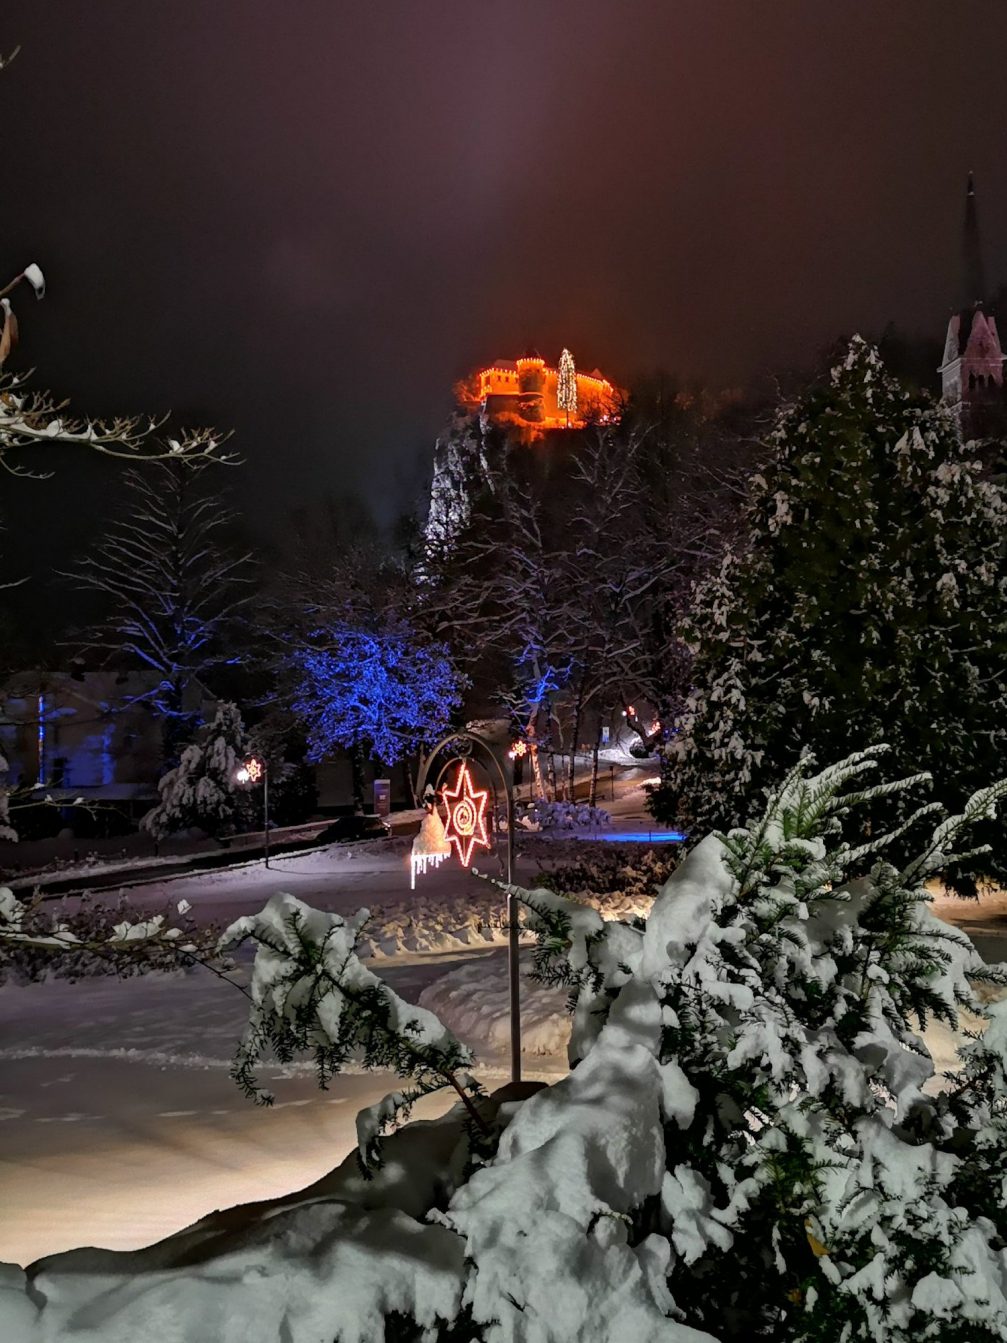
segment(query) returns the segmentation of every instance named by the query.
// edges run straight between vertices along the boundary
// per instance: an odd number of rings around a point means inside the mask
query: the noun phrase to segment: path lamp
[[[509,982],[511,1077],[514,1082],[521,1081],[521,1041],[519,959],[519,902],[513,891],[515,814],[512,776],[486,738],[468,729],[458,731],[443,739],[420,761],[416,791],[420,797],[426,797],[429,789],[447,805],[448,819],[443,831],[449,843],[454,846],[461,865],[468,868],[474,847],[489,848],[490,844],[485,815],[489,791],[475,787],[471,772],[471,759],[476,753],[489,775],[495,792],[498,783],[505,799],[506,835],[506,866],[508,929],[508,976]],[[451,787],[441,788],[442,779],[454,770]],[[430,779],[437,760],[441,761],[435,782]],[[497,828],[496,811],[494,807],[494,832]]]
[[[251,756],[236,770],[235,779],[239,784],[255,786],[261,779],[263,791],[263,829],[264,863],[265,868],[269,869],[269,812],[268,765],[264,758]]]

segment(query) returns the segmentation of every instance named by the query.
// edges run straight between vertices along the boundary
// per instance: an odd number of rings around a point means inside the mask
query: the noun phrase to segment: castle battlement
[[[591,423],[608,423],[617,418],[624,394],[596,369],[589,375],[576,370],[568,351],[564,351],[557,365],[552,367],[534,350],[515,360],[499,359],[475,371],[455,388],[459,405],[469,413],[478,413],[484,422],[514,426],[532,437],[547,430],[580,429]]]

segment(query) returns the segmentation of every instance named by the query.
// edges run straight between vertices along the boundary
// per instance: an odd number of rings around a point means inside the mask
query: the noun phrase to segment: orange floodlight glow
[[[486,817],[488,789],[478,789],[474,787],[468,764],[461,762],[453,789],[444,789],[442,795],[448,811],[445,834],[450,843],[455,846],[458,859],[463,867],[470,866],[472,851],[477,846],[486,849],[490,848]]]

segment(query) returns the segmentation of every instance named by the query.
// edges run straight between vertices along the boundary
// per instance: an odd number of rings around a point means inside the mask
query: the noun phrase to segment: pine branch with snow
[[[223,952],[251,938],[256,947],[250,994],[252,1002],[247,1028],[231,1073],[247,1096],[262,1104],[272,1104],[272,1094],[261,1087],[255,1073],[265,1050],[270,1047],[282,1063],[305,1051],[313,1056],[320,1088],[353,1057],[368,1068],[392,1071],[412,1084],[357,1115],[360,1158],[365,1166],[380,1163],[381,1137],[405,1120],[418,1098],[449,1086],[460,1096],[477,1128],[483,1125],[472,1103],[482,1090],[468,1072],[473,1057],[428,1010],[404,1002],[359,959],[356,946],[369,912],[361,909],[352,919],[313,909],[286,893],[274,895],[258,915],[240,918],[225,931],[219,945]]]
[[[213,968],[219,963],[215,951],[217,935],[212,928],[198,927],[187,917],[190,907],[184,900],[164,912],[137,919],[124,898],[110,906],[79,896],[68,910],[62,901],[47,900],[37,892],[22,898],[6,887],[0,887],[0,985],[8,980],[24,983],[56,978],[73,980],[98,975],[113,975],[122,978],[153,971],[189,969],[201,964]]]

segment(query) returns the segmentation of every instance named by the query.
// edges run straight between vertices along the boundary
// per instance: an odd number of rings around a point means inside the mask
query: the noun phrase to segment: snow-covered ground
[[[246,1000],[235,989],[207,973],[192,972],[125,980],[91,979],[72,985],[64,981],[0,989],[0,1259],[24,1264],[45,1254],[83,1244],[132,1249],[178,1229],[213,1209],[290,1192],[329,1171],[355,1144],[355,1113],[396,1087],[392,1076],[349,1069],[321,1093],[309,1062],[267,1067],[263,1076],[277,1096],[273,1108],[257,1107],[243,1097],[227,1073],[245,1018]],[[506,961],[504,951],[488,951],[399,958],[382,965],[382,972],[399,993],[415,1001],[443,975],[477,959]],[[478,1018],[458,1022],[481,1055],[480,1075],[496,1086],[507,1079],[505,1047],[489,1018],[484,1038]],[[554,1075],[565,1068],[563,1058],[528,1056],[529,1076]],[[541,1044],[542,1001],[533,997],[528,1022],[533,1048]],[[443,1112],[453,1097],[433,1096],[416,1112],[422,1118]],[[499,984],[506,978],[503,965],[489,976]]]
[[[278,1103],[269,1110],[248,1103],[227,1074],[244,1023],[246,1000],[233,987],[203,971],[126,980],[103,979],[0,987],[0,1260],[21,1263],[79,1244],[129,1249],[152,1242],[216,1208],[278,1195],[306,1185],[336,1165],[355,1144],[355,1113],[393,1088],[394,1078],[349,1070],[320,1093],[307,1063],[266,1069]],[[400,995],[434,1010],[479,1055],[478,1075],[491,1086],[507,1079],[507,984],[501,892],[449,863],[420,879],[415,893],[408,890],[407,845],[396,842],[338,848],[279,859],[268,872],[260,865],[152,883],[128,893],[137,909],[161,908],[167,900],[188,899],[200,921],[223,923],[257,910],[279,889],[321,907],[351,914],[363,905],[374,911],[376,967]],[[525,1076],[554,1078],[565,1070],[564,992],[525,986]],[[939,896],[937,912],[968,929],[987,960],[1007,959],[1007,895],[997,894],[975,906]],[[639,786],[620,799],[620,827],[646,824]],[[939,1065],[950,1063],[955,1041],[939,1032],[931,1040]],[[432,1096],[416,1111],[421,1118],[449,1109],[451,1097]],[[517,877],[534,885],[538,862],[524,859]]]
[[[234,987],[202,970],[124,980],[102,979],[0,987],[0,1260],[21,1263],[80,1244],[132,1249],[169,1233],[216,1208],[290,1192],[333,1168],[355,1145],[354,1115],[395,1087],[392,1076],[347,1071],[320,1093],[308,1063],[270,1069],[265,1075],[278,1099],[269,1110],[248,1102],[227,1075],[248,1002]],[[406,850],[401,844],[344,847],[277,860],[277,868],[243,868],[153,883],[128,893],[138,910],[188,898],[199,921],[224,923],[260,908],[274,891],[285,890],[321,907],[350,913],[365,905],[375,911],[375,949],[382,974],[402,996],[414,1001],[438,979],[467,965],[499,963],[488,978],[505,983],[501,892],[448,864],[409,888]],[[494,1010],[458,1025],[480,1056],[479,1076],[496,1086],[510,1076]],[[530,998],[528,1076],[553,1076],[566,1069],[561,1047],[554,1056],[541,1053],[541,1001]],[[416,1110],[420,1117],[442,1113],[452,1100],[438,1094]]]

